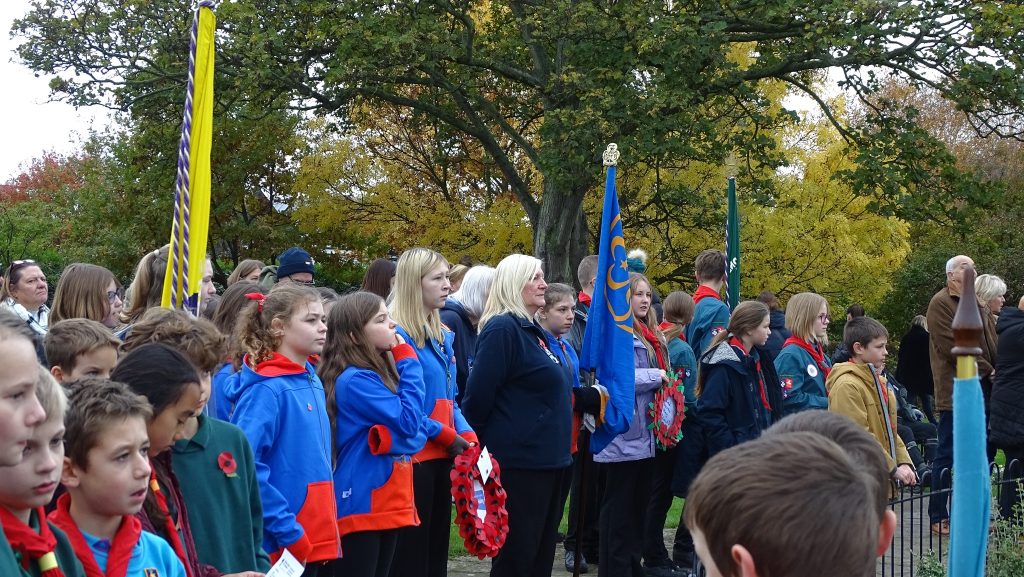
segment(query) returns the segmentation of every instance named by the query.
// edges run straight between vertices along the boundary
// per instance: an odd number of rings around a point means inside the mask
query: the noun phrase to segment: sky
[[[48,102],[48,77],[35,77],[34,73],[20,63],[15,50],[21,40],[10,38],[10,29],[14,20],[24,15],[29,9],[29,0],[1,0],[0,5],[0,75],[4,89],[0,91],[0,108],[7,137],[0,140],[0,182],[6,182],[47,151],[70,153],[78,149],[78,144],[92,125],[101,128],[109,122],[109,111],[100,107],[90,107],[77,110],[70,105],[58,102]]]

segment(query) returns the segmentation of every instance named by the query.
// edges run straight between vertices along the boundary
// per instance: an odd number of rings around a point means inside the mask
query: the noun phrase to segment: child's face
[[[304,358],[312,355],[321,353],[324,345],[327,330],[322,304],[319,299],[298,306],[283,328],[283,334],[280,352],[290,358],[294,356]]]
[[[542,309],[540,324],[547,330],[556,336],[560,336],[566,334],[571,329],[574,319],[574,311],[575,302],[573,298],[569,297],[560,300]]]
[[[184,392],[177,402],[166,407],[152,419],[147,428],[150,443],[149,456],[155,456],[170,448],[176,441],[184,438],[185,424],[189,419],[197,414],[201,407],[202,390],[200,384],[196,383],[185,387]]]
[[[106,289],[106,293],[108,296],[108,311],[106,316],[101,323],[107,327],[113,329],[119,324],[119,316],[123,308],[123,302],[121,297],[118,293],[116,282],[111,280]],[[109,295],[114,295],[111,299]]]
[[[766,315],[759,326],[751,332],[751,342],[757,346],[763,346],[767,341],[771,332],[769,327],[770,323],[770,315]]]
[[[63,383],[86,377],[92,377],[109,378],[117,362],[117,350],[111,346],[103,346],[89,352],[78,355],[75,359],[75,365],[69,374],[62,374],[58,380]]]
[[[61,476],[64,454],[64,427],[62,419],[49,419],[35,427],[32,437],[24,449],[22,462],[12,467],[0,467],[0,503],[10,511],[18,515],[25,513],[32,509],[48,504],[51,500]]]
[[[149,456],[149,444],[146,421],[140,417],[132,417],[116,423],[109,424],[98,436],[96,444],[87,454],[87,470],[65,458],[62,482],[71,490],[74,501],[81,501],[84,509],[95,515],[114,517],[136,514],[142,506],[148,490],[150,473]]]
[[[45,414],[35,394],[38,371],[38,362],[32,345],[27,338],[9,338],[0,340],[0,359],[4,359],[0,371],[0,466],[16,465],[21,461],[23,450],[33,434],[33,428],[45,419]]]
[[[390,317],[384,304],[382,302],[377,312],[364,327],[364,339],[378,351],[387,351],[396,343],[395,330],[396,324]]]
[[[445,304],[447,297],[451,291],[451,284],[449,278],[449,267],[442,263],[422,277],[421,282],[422,294],[424,309],[433,310],[442,308]]]
[[[872,340],[866,345],[859,343],[854,343],[854,355],[862,362],[871,364],[879,369],[883,368],[888,354],[887,347],[887,337],[879,337]]]
[[[645,319],[651,307],[652,297],[652,291],[650,286],[644,281],[637,282],[631,295],[630,302],[633,314],[638,318]]]
[[[829,316],[827,303],[823,303],[820,308],[818,314],[815,318],[813,324],[813,332],[816,338],[823,339],[827,336],[827,329],[830,323],[830,316]]]

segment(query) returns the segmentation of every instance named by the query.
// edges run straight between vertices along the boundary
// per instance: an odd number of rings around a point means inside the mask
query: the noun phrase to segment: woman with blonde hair
[[[108,328],[112,329],[117,326],[119,315],[123,307],[124,292],[121,284],[110,270],[100,266],[84,263],[73,263],[64,268],[57,285],[50,317],[53,323],[72,318],[83,318],[99,322]]]
[[[448,528],[451,522],[451,482],[449,474],[454,458],[477,440],[455,400],[456,370],[453,349],[453,334],[442,325],[439,314],[451,290],[448,278],[449,264],[438,252],[425,248],[413,248],[404,252],[398,260],[389,311],[391,317],[397,325],[396,330],[414,350],[422,366],[423,411],[428,440],[424,448],[413,457],[413,489],[420,525],[400,529],[391,577],[442,577],[447,574]]]
[[[1000,277],[990,274],[982,274],[975,279],[975,287],[977,298],[980,304],[984,306],[992,316],[994,322],[997,321],[1001,310],[1005,302],[1005,294],[1007,291],[1007,285]]]
[[[550,577],[558,526],[562,512],[560,481],[570,463],[573,391],[570,370],[550,348],[543,329],[535,323],[534,317],[545,304],[546,283],[540,260],[528,255],[514,254],[506,257],[498,264],[488,300],[481,316],[474,367],[469,377],[462,403],[466,417],[500,465],[503,485],[508,496],[509,532],[504,546],[492,562],[490,576]]]
[[[786,308],[786,327],[791,333],[773,364],[781,380],[785,413],[789,414],[809,409],[827,410],[828,404],[825,381],[832,367],[832,361],[825,353],[825,348],[828,344],[827,329],[831,320],[827,300],[822,296],[808,291],[791,296]]]

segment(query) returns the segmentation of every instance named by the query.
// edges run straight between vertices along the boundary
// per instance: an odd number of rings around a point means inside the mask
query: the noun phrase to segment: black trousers
[[[509,531],[507,539],[497,556],[493,558],[490,573],[490,577],[550,577],[554,558],[557,531],[562,512],[561,481],[566,469],[545,470],[511,469],[502,468],[501,473],[502,484],[507,494],[506,507],[509,519]]]
[[[330,563],[333,569],[331,577],[388,577],[395,553],[399,529],[390,530],[369,531],[350,533],[344,536],[341,541],[343,557]]]
[[[574,457],[571,475],[567,529],[563,544],[565,551],[581,551],[586,559],[591,562],[596,562],[598,558],[599,533],[598,529],[601,499],[603,489],[602,464],[593,461],[593,455],[589,452],[580,451]],[[584,524],[582,534],[577,536],[577,527],[582,503],[581,498],[582,485],[581,478],[583,459],[587,460],[587,473],[585,495],[586,502],[584,514]]]
[[[657,450],[655,454],[653,480],[646,512],[643,537],[643,560],[646,567],[658,567],[668,565],[670,560],[664,541],[664,531],[667,515],[674,497],[671,489],[677,457],[676,452],[677,446],[665,451]],[[674,551],[686,546],[680,541],[685,541],[685,528],[682,532],[677,528],[674,540]],[[681,516],[678,527],[683,525]]]
[[[390,577],[447,577],[448,536],[451,523],[451,484],[450,473],[452,459],[437,459],[413,464],[413,476],[415,505],[421,522],[419,526],[399,529],[394,559],[390,573]]]
[[[1018,522],[1024,514],[1020,509],[1021,496],[1016,483],[1001,483],[998,503],[1001,516]],[[1003,479],[1009,479],[1019,477],[1024,473],[1024,447],[1003,448],[1006,462]]]
[[[649,500],[654,468],[654,457],[642,460],[603,464],[606,482],[600,516],[599,577],[646,577],[642,564],[644,521]]]

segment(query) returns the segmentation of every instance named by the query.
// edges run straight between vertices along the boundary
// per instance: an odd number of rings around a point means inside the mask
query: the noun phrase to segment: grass
[[[463,544],[463,540],[458,532],[458,528],[453,522],[450,526],[448,555],[449,559],[468,555]],[[677,527],[679,523],[684,500],[680,498],[674,498],[671,506],[667,515],[665,527],[673,529]],[[559,527],[559,532],[565,534],[567,530],[568,518],[568,502],[564,508],[561,521]],[[592,516],[594,512],[587,511],[587,523],[596,522],[596,516]],[[454,509],[453,507],[452,517],[454,521]]]

